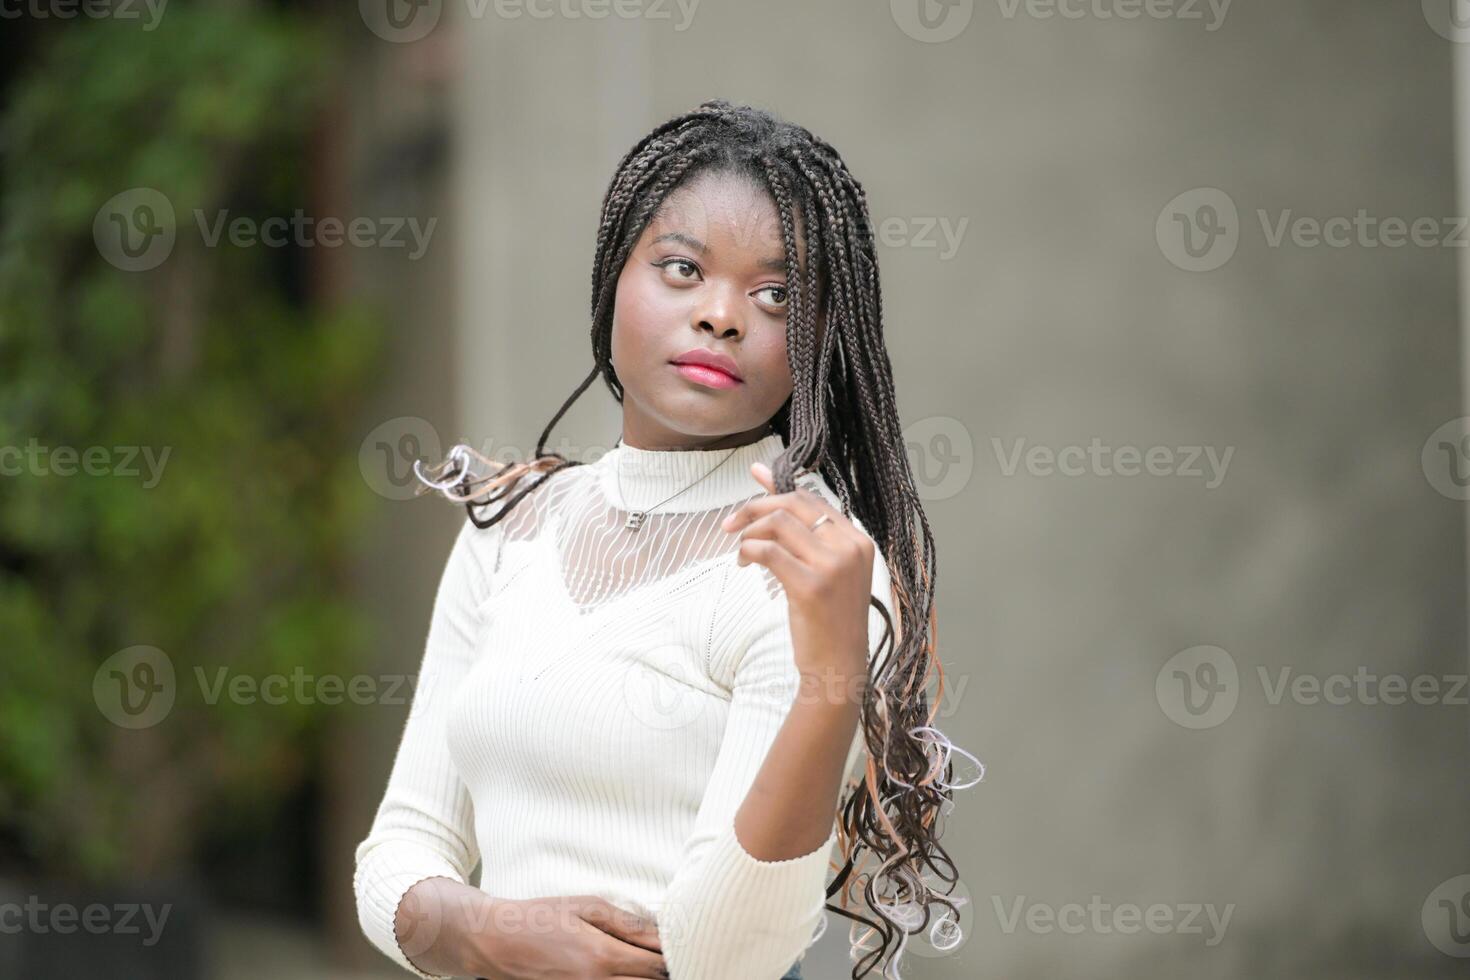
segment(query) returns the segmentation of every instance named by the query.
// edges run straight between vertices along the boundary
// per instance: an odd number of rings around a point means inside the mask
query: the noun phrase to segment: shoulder
[[[506,521],[501,521],[486,527],[480,527],[468,513],[462,510],[458,528],[451,546],[445,572],[445,576],[454,575],[466,583],[476,597],[483,598],[488,595],[490,582],[499,562],[505,535]]]

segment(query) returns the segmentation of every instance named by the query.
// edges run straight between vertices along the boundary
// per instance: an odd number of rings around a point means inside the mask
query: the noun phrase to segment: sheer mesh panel
[[[720,523],[746,501],[736,501],[718,508],[691,512],[649,513],[637,531],[625,527],[629,511],[614,507],[603,492],[592,466],[577,466],[557,473],[514,508],[503,522],[506,541],[534,541],[544,522],[550,531],[566,591],[579,612],[587,614],[650,583],[668,579],[674,585],[681,577],[698,573],[712,561],[736,552],[741,536],[723,530]],[[779,581],[763,566],[757,565],[772,597],[782,590]]]

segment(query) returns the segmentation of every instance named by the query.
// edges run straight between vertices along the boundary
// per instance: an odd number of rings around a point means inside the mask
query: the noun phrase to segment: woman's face
[[[786,327],[790,299],[778,211],[767,190],[737,176],[705,172],[669,194],[633,249],[618,277],[611,340],[612,363],[623,388],[623,442],[647,449],[717,449],[742,445],[765,434],[767,424],[792,393],[793,384],[787,357]],[[674,363],[692,351],[725,356],[735,376]],[[798,220],[798,262],[805,262]]]

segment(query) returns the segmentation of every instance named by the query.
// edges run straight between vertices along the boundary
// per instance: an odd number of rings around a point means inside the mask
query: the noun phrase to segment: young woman
[[[955,869],[937,839],[952,796],[950,744],[934,726],[926,682],[944,677],[934,649],[934,547],[906,458],[887,355],[873,234],[863,189],[828,143],[764,111],[714,100],[655,128],[622,159],[604,198],[592,279],[592,346],[596,365],[543,430],[532,461],[502,466],[461,445],[423,481],[468,509],[439,584],[418,685],[382,804],[356,855],[355,887],[362,929],[383,952],[419,976],[471,975],[502,980],[774,980],[800,977],[799,959],[827,924],[823,906],[852,920],[853,976],[896,976],[905,939],[925,926],[941,949],[958,941]],[[545,451],[554,425],[599,374],[623,409],[619,444],[589,463]]]

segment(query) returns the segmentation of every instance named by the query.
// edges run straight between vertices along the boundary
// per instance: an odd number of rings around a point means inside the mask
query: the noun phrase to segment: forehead
[[[780,259],[784,254],[779,212],[769,190],[747,178],[735,174],[705,172],[669,193],[649,225],[647,236],[650,240],[668,232],[678,232],[696,239],[713,252],[742,251],[757,260],[769,257]],[[797,240],[798,262],[804,258],[803,226],[799,209],[794,208],[792,214]]]

